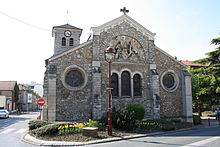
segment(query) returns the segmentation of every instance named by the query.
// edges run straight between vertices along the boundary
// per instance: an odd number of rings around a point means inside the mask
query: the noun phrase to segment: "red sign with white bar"
[[[39,106],[43,106],[45,104],[45,100],[43,99],[38,99],[38,102],[37,102]]]

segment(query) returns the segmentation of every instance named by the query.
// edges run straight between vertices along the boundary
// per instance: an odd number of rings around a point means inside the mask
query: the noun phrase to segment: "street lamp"
[[[108,135],[112,135],[112,126],[111,111],[111,102],[112,104],[111,99],[111,65],[112,61],[115,57],[115,49],[112,47],[108,47],[105,51],[105,59],[108,63],[108,89],[107,87],[108,91],[108,126],[107,124],[108,131]]]
[[[197,99],[198,105],[198,115],[200,118],[200,112],[201,114],[200,109],[200,100],[198,95]]]

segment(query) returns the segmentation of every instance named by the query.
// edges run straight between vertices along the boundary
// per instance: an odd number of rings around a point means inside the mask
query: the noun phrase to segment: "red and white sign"
[[[45,104],[45,100],[43,99],[38,99],[38,102],[37,102],[39,106],[43,106]]]

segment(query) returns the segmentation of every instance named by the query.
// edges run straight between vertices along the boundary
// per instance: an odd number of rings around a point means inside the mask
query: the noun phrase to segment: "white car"
[[[6,110],[0,110],[0,118],[9,118],[9,112]]]

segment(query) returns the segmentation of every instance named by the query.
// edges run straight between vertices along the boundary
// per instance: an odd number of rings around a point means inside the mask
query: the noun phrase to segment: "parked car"
[[[6,110],[0,110],[0,118],[9,118],[9,112]]]

